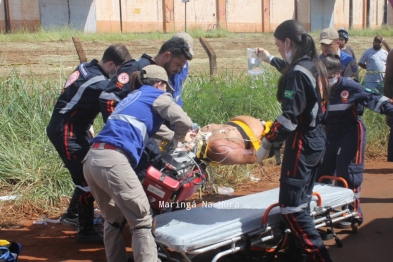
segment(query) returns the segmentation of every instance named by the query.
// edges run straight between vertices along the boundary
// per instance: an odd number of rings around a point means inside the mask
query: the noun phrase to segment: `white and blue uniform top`
[[[180,106],[175,103],[171,94],[165,92],[148,85],[145,85],[140,88],[130,93],[118,104],[113,112],[109,117],[106,124],[98,135],[90,141],[93,143],[108,143],[124,151],[128,157],[133,168],[137,166],[147,142],[149,138],[154,136],[161,139],[170,140],[173,138],[179,141],[183,140],[187,133],[192,127],[193,123]],[[166,119],[174,126],[174,131],[167,129],[164,131],[160,128]]]
[[[359,63],[367,65],[366,66],[367,72],[365,76],[365,82],[383,82],[384,80],[385,71],[388,52],[384,49],[376,50],[373,48],[368,48],[362,55],[359,61]]]

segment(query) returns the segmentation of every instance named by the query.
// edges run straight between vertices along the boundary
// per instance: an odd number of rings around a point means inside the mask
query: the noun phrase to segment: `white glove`
[[[258,57],[263,61],[270,64],[271,59],[273,58],[268,51],[262,48],[257,48],[256,51]]]
[[[261,165],[262,160],[269,154],[272,143],[269,142],[264,138],[263,137],[261,146],[256,153],[257,164],[258,163],[260,163]]]

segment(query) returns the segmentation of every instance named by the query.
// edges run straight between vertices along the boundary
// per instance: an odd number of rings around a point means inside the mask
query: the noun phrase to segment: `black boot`
[[[103,236],[96,231],[94,227],[94,208],[93,203],[90,203],[78,208],[78,212],[79,224],[80,225],[79,230],[77,236],[77,241],[80,242],[94,243],[103,244]]]
[[[78,212],[77,208],[79,196],[80,196],[80,192],[79,194],[80,189],[76,188],[75,188],[74,192],[70,201],[70,203],[66,213],[63,214],[60,218],[60,222],[65,225],[74,227],[78,229],[79,229]]]

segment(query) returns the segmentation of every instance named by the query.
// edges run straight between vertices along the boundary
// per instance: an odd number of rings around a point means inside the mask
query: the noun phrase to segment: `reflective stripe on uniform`
[[[76,185],[76,187],[77,187],[84,191],[85,192],[91,192],[90,189],[90,187],[88,186],[84,187],[80,185]]]
[[[99,98],[102,99],[109,100],[113,100],[119,102],[121,101],[121,99],[113,93],[110,93],[103,91],[100,96]]]
[[[306,207],[307,209],[308,203],[305,203],[297,207],[280,207],[280,210],[281,214],[290,214],[300,212],[304,210]]]
[[[123,121],[128,123],[140,130],[142,136],[144,141],[146,142],[149,138],[147,134],[147,128],[145,124],[136,118],[132,116],[121,114],[113,114],[107,119],[118,120]]]
[[[281,115],[277,117],[276,120],[278,122],[288,130],[290,131],[294,131],[297,127],[297,125],[293,124],[290,120]]]
[[[374,111],[378,113],[380,113],[380,108],[383,102],[384,103],[385,101],[389,101],[390,99],[388,97],[384,96],[382,96],[378,102],[376,106],[373,110]]]
[[[337,104],[333,105],[329,104],[328,107],[328,111],[344,111],[348,109],[353,107],[354,105],[354,103],[349,103],[351,104]]]
[[[316,90],[317,85],[316,84],[316,80],[315,78],[310,71],[310,70],[305,67],[300,65],[296,65],[294,68],[294,71],[299,71],[303,73],[308,77],[311,82],[314,89]],[[312,120],[310,124],[311,127],[315,127],[316,125],[316,120],[318,113],[319,106],[316,102],[312,110]]]
[[[65,107],[60,110],[59,113],[64,114],[68,112],[70,110],[77,104],[81,97],[85,89],[89,86],[98,82],[107,80],[102,74],[101,76],[97,76],[92,78],[87,81],[82,85],[78,88],[78,90],[74,96],[71,100],[71,101],[67,103]]]

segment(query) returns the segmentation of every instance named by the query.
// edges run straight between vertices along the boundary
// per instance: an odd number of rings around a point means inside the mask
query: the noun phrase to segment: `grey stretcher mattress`
[[[204,202],[203,206],[187,210],[183,210],[157,215],[156,242],[164,245],[177,252],[186,252],[211,245],[235,237],[261,229],[261,223],[263,215],[268,207],[273,204],[278,202],[279,188],[266,191],[215,203]],[[322,206],[337,206],[346,204],[354,201],[354,194],[352,190],[340,187],[336,187],[324,184],[316,184],[314,190],[322,196]],[[273,225],[283,220],[279,208],[275,207],[269,213],[268,224]],[[315,201],[311,205],[312,209],[316,206]]]

